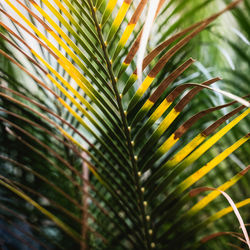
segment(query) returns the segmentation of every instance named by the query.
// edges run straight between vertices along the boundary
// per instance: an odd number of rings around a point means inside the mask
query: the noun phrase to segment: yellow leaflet
[[[39,11],[45,18],[54,28],[70,46],[68,47],[71,48],[82,58],[85,57],[84,61],[88,59],[84,56],[82,52],[79,48],[61,28],[61,27],[54,22],[47,13],[43,11],[43,10],[40,6],[35,4],[35,6]],[[79,40],[83,42],[82,38],[78,36],[74,29],[72,27],[64,17],[58,11],[58,10],[51,5],[50,1],[46,0],[42,0],[42,1],[48,8],[58,19],[74,37],[78,37]],[[72,16],[62,4],[59,0],[54,0],[54,1],[57,5],[59,8],[71,22],[75,25],[76,29],[77,30],[81,30],[79,31],[84,32],[79,24]],[[65,49],[64,45],[60,44],[78,64],[82,66],[80,67],[85,69],[83,70],[87,70],[86,66],[82,63],[82,61],[78,59],[72,51],[68,50]],[[67,4],[71,5],[67,0],[63,0]],[[55,39],[60,43],[57,39],[59,38]]]
[[[80,73],[75,70],[74,69],[74,65],[73,65],[63,58],[58,58],[57,62],[68,72],[70,72],[70,77],[71,75],[73,79],[79,79]]]
[[[76,27],[76,29],[80,29],[83,31],[79,24],[73,17],[70,13],[59,0],[53,0],[53,2],[57,5],[61,12],[65,14],[65,15]],[[62,14],[61,14],[55,9],[51,3],[51,1],[46,0],[42,0],[42,2],[46,4],[46,5],[50,10],[62,23],[67,24],[68,24],[66,20],[63,18]],[[72,4],[67,0],[63,0],[69,8],[74,8]],[[75,33],[73,29],[70,30]],[[79,15],[78,11],[75,10]],[[70,25],[67,26],[70,27]]]
[[[116,5],[117,1],[118,0],[110,0],[108,3],[108,4],[104,12],[104,16],[109,16],[111,12],[112,12]]]
[[[250,113],[249,112],[250,108],[240,115],[233,120],[208,140],[199,148],[192,154],[188,157],[187,163],[192,162],[196,159],[199,154],[200,156],[202,151],[203,152],[210,147],[216,142],[224,135],[234,126],[239,122],[246,116]],[[173,157],[164,165],[167,167],[173,167],[177,165],[179,163],[190,153],[207,138],[201,134],[198,134],[194,139],[183,148]]]
[[[72,41],[62,30],[50,17],[42,8],[33,2],[32,2],[35,7],[44,17],[51,25],[63,38],[76,52],[81,53],[81,52],[79,49]],[[71,57],[78,65],[82,65],[82,63],[79,59],[69,48],[55,32],[51,30],[48,30],[48,31],[52,36],[62,47]],[[48,4],[46,0],[42,0],[51,11],[55,14],[55,10]]]
[[[250,108],[237,117],[223,128],[213,136],[205,142],[193,153],[185,160],[185,164],[190,164],[193,162],[208,149],[213,145],[223,136],[242,119],[249,114]]]
[[[83,148],[79,142],[78,142],[70,135],[64,130],[60,127],[58,125],[58,128],[62,134],[66,136],[68,138],[75,144],[79,147],[84,150],[85,153],[86,151],[87,150]]]
[[[83,82],[88,83],[89,83],[85,77],[74,67],[75,66],[63,58],[59,58],[57,61],[66,71],[76,82],[86,94],[89,94],[90,92],[83,84]]]
[[[175,166],[181,161],[195,148],[199,145],[200,145],[202,141],[204,141],[206,137],[205,138],[202,134],[198,134],[196,137],[183,148],[172,158],[165,164],[167,167],[171,167]]]
[[[202,199],[190,209],[187,213],[187,215],[191,215],[195,214],[202,209],[213,200],[220,195],[221,195],[221,192],[219,190],[224,191],[231,187],[232,186],[240,179],[244,176],[240,174],[238,174],[236,175],[228,181],[226,182],[222,185],[217,188],[218,190],[216,190],[213,191]]]
[[[23,19],[39,37],[48,45],[59,58],[57,61],[76,82],[86,93],[88,92],[82,82],[83,81],[86,83],[88,83],[87,79],[78,71],[77,70],[74,65],[70,63],[67,58],[65,58],[57,48],[47,39],[45,35],[36,28],[13,4],[11,4],[9,0],[5,0],[6,3]]]
[[[81,33],[84,33],[84,30],[82,29],[81,22],[75,18],[74,18],[73,14],[68,11],[61,2],[61,0],[54,0],[54,1],[59,8],[65,15],[69,20],[75,26],[77,31],[81,31]],[[66,21],[58,11],[57,12],[55,8],[55,12],[53,12],[58,19],[63,23],[66,28],[67,29],[75,36],[77,36],[77,34],[70,24]],[[79,13],[69,1],[70,0],[63,0],[63,2],[69,7],[69,11],[70,10],[74,9],[75,11],[74,12],[77,17],[81,16],[80,15]],[[49,3],[50,2],[46,0],[47,4],[46,5],[50,4],[50,6],[53,6]],[[78,38],[82,41],[83,41],[82,38]],[[75,47],[80,51],[77,46]]]
[[[59,8],[65,15],[67,17],[69,17],[67,18],[71,20],[70,21],[79,27],[79,25],[72,16],[67,10],[61,2],[57,0],[53,0]],[[66,4],[71,6],[72,7],[73,7],[69,1],[65,0],[64,1]],[[47,0],[45,1],[48,3],[50,3]],[[43,2],[46,0],[42,0]],[[53,12],[54,14],[56,13],[54,12]]]
[[[118,29],[118,28],[120,25],[125,16],[130,5],[131,4],[129,4],[124,1],[121,7],[120,8],[118,13],[112,25],[111,30],[114,29],[114,30]]]
[[[141,111],[149,111],[147,110],[151,109],[151,107],[155,104],[153,102],[148,99],[144,104],[141,109]]]
[[[128,67],[129,65],[130,64],[124,62],[122,63],[123,67]],[[136,79],[137,79],[137,78],[136,77]]]
[[[134,82],[136,81],[138,77],[137,76],[137,75],[133,73],[131,76],[131,81]],[[123,65],[125,65],[127,67],[130,65],[124,62]]]
[[[61,75],[46,62],[42,57],[33,50],[31,48],[31,51],[36,57],[38,59],[55,75],[64,85],[66,87],[83,103],[85,106],[87,103],[87,101],[72,87]]]
[[[193,174],[179,184],[177,188],[178,191],[181,192],[185,190],[196,182],[200,179],[215,167],[221,162],[229,155],[242,145],[244,143],[248,140],[248,137],[243,137],[231,146],[225,150],[208,163]]]
[[[233,209],[230,205],[229,207],[225,208],[213,215],[207,220],[211,221],[214,221],[233,211]],[[243,207],[244,206],[250,204],[250,198],[249,198],[247,199],[246,199],[240,202],[235,204],[237,208]]]
[[[124,45],[125,45],[127,41],[134,29],[135,25],[136,24],[128,24],[124,32],[123,33],[121,38],[118,44],[118,47],[124,47]]]
[[[106,8],[107,11],[112,12],[115,6],[116,6],[117,0],[110,0]]]
[[[157,108],[150,117],[149,120],[154,122],[157,121],[168,108],[172,103],[173,102],[168,102],[165,98],[163,101]]]
[[[151,84],[155,78],[153,77],[147,76],[137,91],[136,90],[135,96],[141,97],[145,92]]]
[[[78,108],[78,110],[82,112],[85,116],[88,115],[88,114],[84,108],[76,101],[74,97],[73,97],[67,92],[65,88],[64,88],[49,74],[47,74],[47,76],[56,86],[73,104]]]
[[[32,53],[57,77],[77,98],[88,108],[92,111],[92,109],[91,105],[87,102],[85,98],[78,93],[62,76],[46,62],[43,58],[38,55],[35,51],[31,50]],[[47,76],[65,95],[66,96],[70,99],[83,114],[91,121],[93,121],[93,120],[89,114],[86,111],[65,89],[49,74]]]
[[[0,179],[0,184],[4,186],[20,197],[28,202],[38,209],[39,211],[48,217],[53,221],[61,228],[67,233],[72,236],[75,240],[79,241],[81,240],[81,236],[71,228],[68,226],[58,218],[55,216],[50,212],[41,206],[27,195],[16,188],[12,186],[1,180]]]
[[[157,129],[157,134],[161,135],[162,134],[166,131],[166,130],[172,123],[175,119],[180,113],[181,112],[178,112],[173,108],[169,113],[164,119],[161,123],[160,125]]]
[[[79,49],[65,33],[53,20],[40,6],[35,3],[33,3],[37,9],[45,18],[52,26],[63,38],[76,52],[81,53],[80,49]],[[67,22],[57,10],[52,6],[48,0],[42,0],[42,1],[55,16],[65,25],[67,24]],[[77,26],[80,27],[78,23],[73,19],[71,15],[58,0],[54,0],[57,5],[58,5],[60,10]],[[75,33],[73,29],[72,29],[69,24],[66,28],[70,29],[70,32]]]
[[[63,88],[52,76],[48,74],[48,77],[58,88],[78,109],[80,111],[85,115],[92,124],[96,125],[96,123],[95,121],[83,107]],[[62,99],[60,98],[58,99],[65,108],[81,123],[86,129],[92,133],[93,133],[89,127],[79,115]]]
[[[158,152],[162,154],[162,155],[166,153],[179,139],[180,138],[174,138],[175,136],[175,134],[172,134],[160,147],[157,151],[156,153],[158,153]]]
[[[66,103],[63,99],[59,98],[58,99],[64,107],[66,107],[71,114],[79,121],[82,125],[83,126],[87,129],[89,128],[88,126],[80,116]]]

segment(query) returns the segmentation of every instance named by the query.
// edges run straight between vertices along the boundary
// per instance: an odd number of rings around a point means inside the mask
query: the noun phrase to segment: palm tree
[[[230,246],[239,249],[250,247],[249,239],[242,218],[247,225],[249,217],[246,206],[250,203],[247,177],[249,168],[247,164],[249,152],[247,118],[249,108],[246,83],[249,77],[241,69],[249,70],[248,31],[247,14],[250,6],[249,1],[219,1],[171,1],[159,0],[155,14],[146,9],[150,1],[84,0],[2,0],[1,5],[0,62],[0,129],[1,133],[0,174],[1,199],[0,208],[0,244],[3,249],[193,249],[226,249]],[[146,50],[147,54],[142,63],[143,80],[140,79],[140,64],[136,64],[136,56],[142,56],[141,48],[145,42],[142,38],[146,32],[145,24],[151,16],[155,19]],[[226,26],[220,17],[232,11],[235,17],[233,21],[235,36],[230,37],[223,33]],[[236,62],[239,67],[233,71],[228,69],[227,62],[231,66]],[[225,79],[220,86],[221,78],[216,76],[220,68]],[[239,208],[242,217],[237,214]]]

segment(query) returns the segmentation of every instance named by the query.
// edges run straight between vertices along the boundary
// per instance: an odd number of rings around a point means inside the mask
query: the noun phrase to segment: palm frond
[[[240,92],[241,98],[209,85],[216,85],[220,77],[198,78],[185,81],[186,77],[195,70],[195,60],[188,55],[194,39],[198,39],[203,32],[209,32],[213,22],[223,14],[235,8],[238,16],[244,18],[237,6],[241,1],[233,1],[219,11],[197,20],[193,20],[192,13],[200,14],[209,5],[209,1],[193,3],[189,1],[160,1],[156,13],[153,17],[155,22],[147,52],[142,65],[144,80],[138,84],[136,60],[145,23],[143,16],[147,9],[148,1],[85,0],[81,1],[40,0],[5,0],[1,3],[0,64],[0,129],[1,133],[0,174],[1,209],[0,224],[18,230],[17,224],[26,225],[27,229],[22,232],[26,237],[22,240],[19,233],[12,233],[9,229],[2,244],[9,239],[14,247],[17,240],[31,249],[34,244],[42,248],[63,249],[196,249],[216,241],[217,236],[232,235],[232,244],[238,244],[237,232],[230,234],[226,231],[234,232],[234,218],[229,222],[223,217],[233,211],[223,199],[218,205],[213,205],[221,193],[216,189],[199,201],[197,197],[204,186],[211,186],[209,179],[212,172],[218,176],[211,187],[224,191],[233,189],[237,208],[243,208],[249,204],[243,182],[248,174],[247,159],[242,158],[243,169],[239,170],[234,164],[227,172],[228,165],[223,165],[232,154],[236,154],[240,149],[245,150],[249,137],[246,119],[249,112],[249,95]],[[216,91],[232,101],[211,107],[207,98]],[[248,61],[248,56],[236,43],[228,41],[242,59]],[[218,234],[215,221],[220,220],[227,226]],[[232,138],[225,143],[225,135],[234,133]],[[191,23],[187,28],[184,24],[185,20]],[[183,83],[178,84],[178,79],[183,79]],[[213,227],[203,230],[213,223]]]

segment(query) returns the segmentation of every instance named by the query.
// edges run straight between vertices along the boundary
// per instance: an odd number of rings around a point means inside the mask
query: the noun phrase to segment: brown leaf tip
[[[243,176],[249,171],[250,167],[250,165],[248,165],[245,169],[240,172],[239,174]]]

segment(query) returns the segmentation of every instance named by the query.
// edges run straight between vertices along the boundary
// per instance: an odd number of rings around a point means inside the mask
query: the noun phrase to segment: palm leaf
[[[173,249],[198,248],[215,241],[217,228],[215,223],[209,232],[205,232],[204,227],[231,212],[231,207],[225,208],[225,201],[216,206],[209,205],[220,193],[214,191],[199,201],[190,189],[208,182],[210,173],[215,173],[225,159],[246,145],[249,137],[244,121],[249,113],[248,95],[241,98],[217,89],[220,94],[235,100],[213,107],[205,107],[202,100],[204,93],[212,93],[217,90],[209,86],[221,79],[217,77],[203,80],[200,85],[195,81],[177,85],[176,81],[193,70],[194,59],[186,58],[189,45],[221,15],[237,6],[241,1],[233,1],[216,13],[194,22],[189,27],[183,27],[182,23],[191,17],[192,12],[199,13],[210,1],[191,5],[189,1],[160,1],[155,17],[156,38],[153,50],[149,48],[148,53],[143,62],[144,79],[141,85],[137,85],[137,72],[134,58],[138,51],[144,23],[143,15],[148,1],[132,1],[124,0],[121,4],[117,1],[90,0],[76,1],[60,0],[48,1],[4,0],[1,4],[1,57],[8,67],[1,63],[0,108],[1,131],[0,162],[1,221],[15,230],[19,228],[16,221],[29,228],[22,231],[26,238],[22,240],[19,233],[6,232],[13,246],[19,241],[28,248],[35,244],[42,248],[81,249]],[[246,178],[249,166],[240,172],[236,168],[230,171],[231,176],[225,180],[218,174],[219,189],[224,191],[233,186],[236,193],[245,192],[238,184]],[[235,127],[239,128],[233,139],[225,143],[223,136],[234,131]],[[244,196],[235,206],[243,207],[249,204],[249,200]],[[199,240],[207,234],[211,235],[211,241]],[[168,26],[169,21],[178,15],[178,21]],[[198,101],[200,108],[191,109],[193,103]],[[186,12],[180,17],[181,9],[188,6]],[[223,219],[226,226],[233,227],[233,220],[230,224]],[[238,244],[237,239],[232,239],[233,243]],[[173,8],[172,15],[166,15]],[[244,53],[238,53],[245,60]]]

